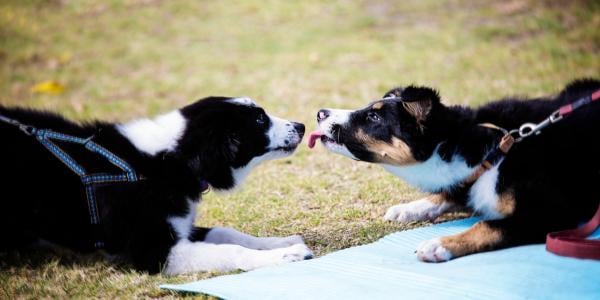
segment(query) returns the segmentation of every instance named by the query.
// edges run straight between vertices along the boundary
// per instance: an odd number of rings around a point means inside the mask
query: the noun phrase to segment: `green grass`
[[[476,105],[507,95],[542,95],[556,92],[573,78],[600,75],[600,5],[598,1],[538,1],[528,0],[494,1],[457,0],[359,1],[234,1],[84,0],[0,0],[0,103],[50,109],[80,120],[99,118],[120,121],[173,109],[206,95],[246,95],[254,98],[271,113],[314,126],[315,111],[322,107],[360,107],[394,86],[415,83],[438,87],[446,103]],[[421,195],[378,167],[327,154],[320,146],[314,152],[303,147],[294,157],[265,164],[254,171],[244,187],[228,195],[209,194],[201,205],[200,226],[228,225],[259,236],[302,234],[318,255],[372,241],[391,232],[423,224],[392,224],[381,221],[386,207]],[[198,274],[173,277],[151,276],[107,263],[95,256],[41,256],[38,250],[34,255],[5,254],[0,257],[0,298],[79,297],[175,297],[181,295],[159,290],[157,284],[195,280],[216,274]],[[36,94],[30,91],[36,83],[56,79],[67,88],[61,95]]]

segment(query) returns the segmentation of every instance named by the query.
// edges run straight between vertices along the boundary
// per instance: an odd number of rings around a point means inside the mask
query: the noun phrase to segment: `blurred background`
[[[600,76],[600,0],[519,0],[497,1],[455,0],[274,1],[90,0],[0,0],[0,104],[50,109],[79,120],[102,119],[122,121],[172,110],[208,95],[250,96],[274,115],[306,123],[308,131],[313,128],[316,111],[322,107],[358,108],[377,98],[391,87],[413,83],[437,87],[446,104],[478,105],[508,95],[540,96],[556,93],[573,78]],[[261,165],[236,193],[222,195],[208,194],[201,206],[201,226],[228,225],[256,235],[303,234],[319,256],[349,246],[370,242],[390,232],[424,224],[390,224],[381,220],[387,206],[419,198],[418,193],[379,168],[327,153],[320,147],[310,152],[304,145],[294,157]],[[137,274],[94,260],[57,257],[35,264],[29,258],[10,257],[12,263],[0,262],[0,296],[68,296],[119,295],[160,297],[171,295],[155,288],[157,283],[176,282],[208,277],[213,274],[199,274],[174,278]]]

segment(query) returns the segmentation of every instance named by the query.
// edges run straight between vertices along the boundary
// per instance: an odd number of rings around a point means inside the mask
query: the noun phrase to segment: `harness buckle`
[[[538,135],[541,131],[541,130],[554,123],[557,122],[563,118],[559,115],[561,114],[556,115],[556,113],[554,113],[549,117],[540,123],[538,124],[530,123],[526,123],[521,126],[518,130],[519,134],[521,138],[525,138],[530,136],[534,134]]]
[[[525,123],[518,129],[518,133],[521,138],[527,137],[533,134],[538,130],[539,126],[539,125],[531,123]]]
[[[555,123],[563,119],[563,115],[561,114],[560,110],[556,110],[549,118],[551,123]]]
[[[34,134],[35,134],[36,130],[33,126],[26,125],[22,125],[22,124],[18,126],[19,129],[27,135],[30,136]]]

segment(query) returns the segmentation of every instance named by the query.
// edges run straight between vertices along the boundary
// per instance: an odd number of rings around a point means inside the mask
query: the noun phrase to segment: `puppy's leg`
[[[384,217],[385,220],[403,222],[429,220],[433,220],[453,206],[455,205],[451,202],[450,202],[446,194],[434,194],[419,200],[393,206],[388,209]]]
[[[509,217],[505,219],[497,220],[481,221],[477,223],[465,232],[455,235],[432,239],[424,242],[419,245],[416,252],[419,259],[428,262],[441,262],[469,254],[493,250],[536,242],[542,242],[549,227],[542,224],[532,224],[525,219]]]
[[[251,235],[240,232],[231,228],[219,227],[215,227],[210,229],[203,229],[207,231],[203,239],[198,239],[195,241],[201,241],[214,244],[230,244],[239,245],[246,248],[258,250],[267,250],[288,247],[297,244],[304,244],[304,241],[301,236],[296,235],[285,237],[255,237]]]
[[[297,261],[312,258],[312,252],[303,244],[298,244],[284,248],[268,250],[258,250],[246,248],[238,245],[228,244],[216,244],[204,242],[194,242],[187,240],[182,240],[172,247],[167,258],[167,264],[164,273],[171,275],[207,271],[216,271],[223,272],[237,270],[250,270],[262,267]]]

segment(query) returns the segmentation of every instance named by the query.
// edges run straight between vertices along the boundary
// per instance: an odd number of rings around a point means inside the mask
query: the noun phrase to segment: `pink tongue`
[[[316,140],[320,138],[323,134],[321,130],[316,130],[312,132],[311,132],[308,139],[308,144],[309,148],[313,149],[316,143]]]

